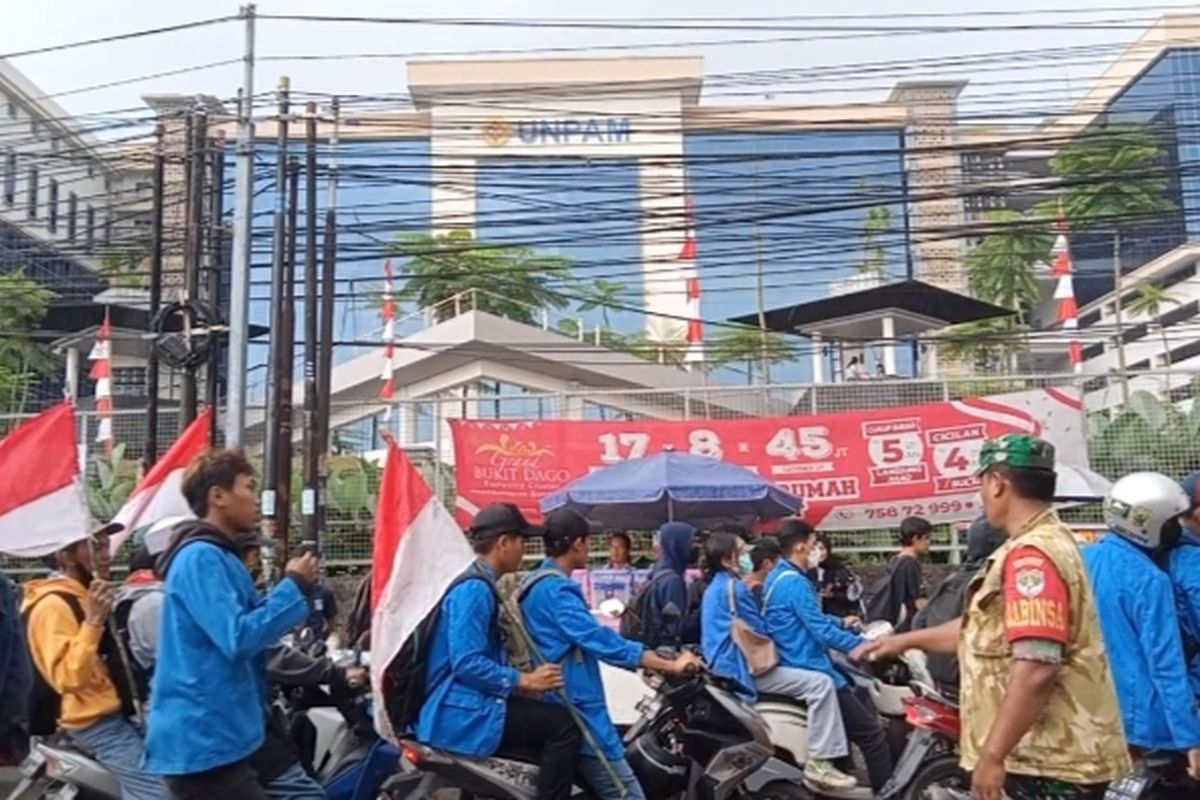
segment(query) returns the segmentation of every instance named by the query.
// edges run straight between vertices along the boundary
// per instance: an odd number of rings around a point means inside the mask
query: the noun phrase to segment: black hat
[[[567,543],[586,536],[600,533],[602,529],[588,520],[580,513],[574,509],[563,507],[551,512],[546,518],[546,531],[544,535],[547,544],[554,542],[560,542]]]
[[[484,508],[475,517],[472,525],[467,532],[472,541],[480,541],[506,534],[518,535],[524,537],[535,537],[544,535],[545,527],[532,525],[528,522],[516,505],[509,503],[495,503]]]

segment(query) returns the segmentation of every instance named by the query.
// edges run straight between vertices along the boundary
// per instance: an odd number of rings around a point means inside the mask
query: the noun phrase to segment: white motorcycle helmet
[[[1114,484],[1103,504],[1104,522],[1109,529],[1141,547],[1151,550],[1176,545],[1182,533],[1179,517],[1191,510],[1191,501],[1176,481],[1156,472],[1140,472],[1127,475]]]

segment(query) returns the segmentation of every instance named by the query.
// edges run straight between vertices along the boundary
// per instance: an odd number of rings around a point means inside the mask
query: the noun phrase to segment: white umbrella
[[[1056,503],[1060,505],[1070,505],[1101,501],[1111,489],[1113,483],[1103,476],[1086,467],[1061,463],[1056,465],[1057,481],[1055,496]]]

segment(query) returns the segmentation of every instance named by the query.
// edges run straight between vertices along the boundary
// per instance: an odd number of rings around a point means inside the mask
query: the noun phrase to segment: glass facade
[[[528,245],[539,255],[559,255],[570,262],[576,283],[555,284],[571,298],[571,304],[554,315],[582,318],[588,330],[600,325],[622,332],[637,332],[645,327],[644,315],[635,310],[643,305],[644,284],[641,251],[642,212],[638,168],[636,160],[600,158],[480,158],[476,170],[477,237],[486,243]],[[620,308],[586,308],[587,291],[597,278],[619,285]]]
[[[350,343],[378,341],[381,326],[377,297],[383,286],[384,258],[379,253],[403,233],[428,231],[430,224],[430,148],[428,139],[391,139],[383,140],[343,140],[339,147],[338,254],[334,325],[335,361],[342,361],[367,350]],[[257,169],[254,199],[250,313],[252,324],[269,324],[274,205],[275,201],[275,143],[256,143],[256,160],[270,167]],[[250,342],[249,360],[250,404],[264,402],[268,346],[266,336]],[[297,341],[302,343],[305,177],[301,173],[299,193],[301,208],[298,237],[295,293],[297,300]],[[317,232],[318,260],[321,253],[328,174],[322,169],[317,182],[318,215]],[[396,315],[410,318],[398,326],[397,335],[414,332],[421,326],[418,318],[409,316],[414,309],[400,306]],[[234,158],[231,153],[226,157],[228,191],[232,193]],[[318,149],[318,164],[328,164],[329,152],[323,143]],[[303,142],[292,141],[291,155],[303,158]],[[297,347],[296,376],[300,375],[301,347]],[[233,209],[231,193],[226,199],[226,210]]]
[[[1122,225],[1122,270],[1127,273],[1190,240],[1200,239],[1200,175],[1195,168],[1200,162],[1200,49],[1189,48],[1168,51],[1113,100],[1090,130],[1110,122],[1142,125],[1159,142],[1162,152],[1161,164],[1168,180],[1167,194],[1176,210],[1157,215],[1155,219],[1140,223]],[[1071,245],[1076,264],[1075,289],[1082,306],[1112,290],[1112,233],[1097,231],[1072,234]]]
[[[903,166],[903,132],[897,129],[778,132],[697,132],[685,137],[689,192],[694,201],[702,291],[701,316],[707,320],[721,320],[758,312],[760,282],[763,305],[767,310],[828,297],[834,284],[859,272],[876,269],[897,280],[906,276],[908,255],[905,227],[906,202]],[[773,380],[801,381],[811,379],[811,348],[806,339],[796,339],[796,360],[772,368]],[[909,348],[904,347],[898,365],[902,375],[912,370]],[[746,381],[746,365],[733,365],[725,371]],[[705,334],[709,346],[720,334],[720,329],[709,324]]]

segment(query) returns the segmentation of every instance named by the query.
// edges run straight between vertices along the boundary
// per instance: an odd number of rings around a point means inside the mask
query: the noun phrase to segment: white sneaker
[[[804,774],[806,780],[829,789],[849,789],[858,786],[855,778],[840,771],[833,766],[831,762],[821,759],[809,758],[805,766]]]

